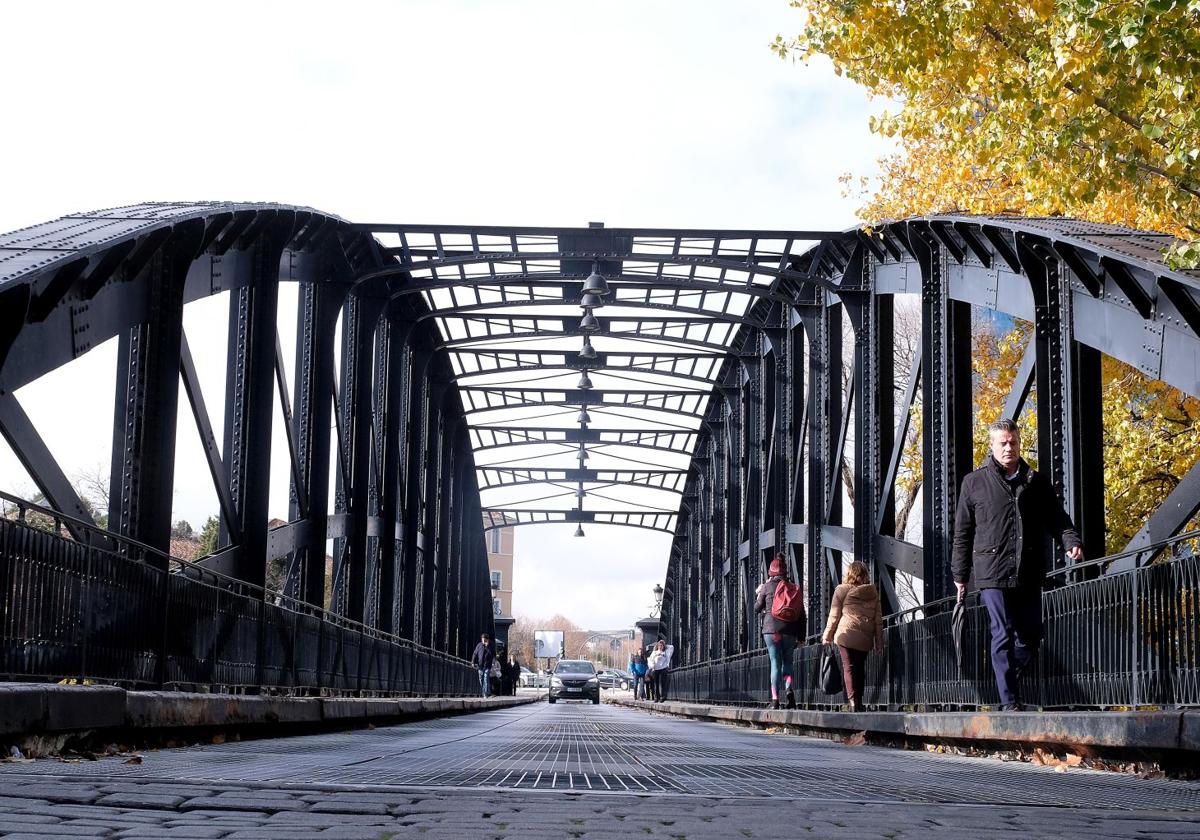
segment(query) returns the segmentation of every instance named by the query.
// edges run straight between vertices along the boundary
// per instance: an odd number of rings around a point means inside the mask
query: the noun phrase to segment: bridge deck
[[[426,837],[763,837],[799,834],[817,837],[959,837],[968,828],[977,838],[1024,831],[1026,836],[1193,837],[1200,810],[1200,783],[1143,779],[1074,768],[1065,773],[1025,764],[866,747],[674,719],[609,705],[538,704],[386,728],[146,752],[143,764],[128,764],[117,758],[81,763],[41,761],[0,765],[0,835],[7,839],[28,833],[118,837],[377,838],[417,832]]]

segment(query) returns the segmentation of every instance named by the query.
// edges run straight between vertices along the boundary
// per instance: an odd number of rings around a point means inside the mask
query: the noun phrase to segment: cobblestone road
[[[528,706],[388,728],[147,752],[141,765],[113,758],[79,764],[47,760],[0,765],[0,837],[225,838],[229,840],[331,838],[453,837],[458,838],[771,838],[1064,837],[1153,838],[1200,837],[1200,784],[1138,778],[1074,769],[1064,773],[1022,764],[865,747],[675,719],[616,707],[561,704]]]

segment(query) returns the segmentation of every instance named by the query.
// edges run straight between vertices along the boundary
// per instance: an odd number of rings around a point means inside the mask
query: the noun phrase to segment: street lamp
[[[609,288],[605,277],[599,273],[599,266],[598,262],[594,262],[591,274],[586,279],[582,288],[583,293],[590,294],[603,297],[609,293]]]
[[[653,590],[654,599],[654,610],[653,615],[658,617],[661,613],[661,607],[664,594],[664,588],[657,582]]]

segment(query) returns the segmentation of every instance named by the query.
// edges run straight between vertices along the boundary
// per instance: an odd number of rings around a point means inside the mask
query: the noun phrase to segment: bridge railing
[[[1149,566],[1068,583],[1046,591],[1043,597],[1044,641],[1023,685],[1025,702],[1047,708],[1179,707],[1200,705],[1200,558],[1195,549],[1200,532],[1190,532],[1139,550],[1167,548],[1168,558]],[[885,616],[885,650],[869,653],[866,665],[865,704],[878,708],[965,709],[999,705],[989,653],[990,633],[985,609],[974,592],[967,595],[962,667],[958,661],[951,628],[953,597]],[[764,648],[673,669],[670,693],[676,699],[728,703],[765,703],[769,698],[769,661]],[[794,684],[798,706],[829,709],[843,704],[844,694],[825,695],[818,680],[821,646],[813,636],[793,654]],[[1062,569],[1053,576],[1077,578],[1088,569],[1105,567],[1124,553]]]
[[[0,678],[88,679],[142,687],[244,691],[278,690],[305,693],[333,692],[426,695],[469,695],[479,692],[475,672],[467,661],[344,618],[308,604],[220,574],[30,502],[0,492],[8,510],[0,519]]]

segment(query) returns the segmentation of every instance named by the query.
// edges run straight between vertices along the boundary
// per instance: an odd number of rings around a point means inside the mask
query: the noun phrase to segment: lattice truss
[[[777,308],[823,268],[826,237],[844,234],[798,232],[758,233],[683,231],[496,229],[437,226],[363,225],[403,267],[380,273],[401,295],[421,295],[450,361],[470,432],[487,527],[552,522],[575,523],[579,534],[586,523],[616,524],[674,533],[689,466],[717,381],[753,329],[765,327]]]

